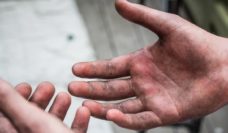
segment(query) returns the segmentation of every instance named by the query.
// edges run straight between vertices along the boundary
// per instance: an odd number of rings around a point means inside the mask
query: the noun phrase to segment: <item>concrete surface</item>
[[[71,68],[74,63],[81,61],[95,60],[94,51],[90,43],[86,29],[79,12],[75,1],[71,0],[15,0],[13,1],[8,0],[4,1],[0,1],[0,68],[0,74],[2,78],[9,81],[14,85],[25,81],[35,86],[42,81],[50,81],[55,84],[58,91],[67,91],[67,84],[71,81],[79,78],[74,77],[71,71]],[[101,131],[105,133],[112,133],[110,125],[106,122],[98,120],[92,119],[89,129],[89,133],[100,133]],[[82,99],[75,98],[65,121],[69,125],[73,119],[77,107],[81,105]]]

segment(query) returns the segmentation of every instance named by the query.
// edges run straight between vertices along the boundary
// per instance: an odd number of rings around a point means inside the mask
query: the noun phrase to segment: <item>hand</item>
[[[44,82],[39,85],[34,93],[29,100],[31,103],[35,104],[42,109],[45,109],[53,96],[55,90],[53,85],[47,82]],[[69,107],[70,103],[70,98],[67,94],[63,93],[59,94],[55,101],[51,110],[49,111],[50,113],[55,115],[61,119],[64,118]],[[0,113],[0,133],[18,133],[17,129],[14,126],[6,116],[1,112]],[[32,90],[31,86],[29,84],[25,83],[18,84],[15,88],[18,93],[26,99],[27,99],[30,97]],[[61,111],[61,109],[59,105],[63,105],[65,108],[65,110]],[[65,103],[61,100],[59,100],[63,98],[66,102]]]
[[[93,101],[86,101],[83,105],[87,107],[95,117],[112,121],[122,127],[133,129],[143,129],[172,124],[188,119],[200,117],[208,114],[227,104],[228,97],[227,82],[226,78],[227,72],[227,48],[228,40],[211,34],[188,22],[178,16],[148,8],[140,5],[131,3],[126,0],[116,0],[116,7],[119,13],[124,17],[129,20],[144,26],[154,32],[159,36],[159,40],[155,43],[140,50],[133,53],[108,60],[76,64],[73,68],[73,73],[77,76],[85,78],[91,78],[110,79],[106,81],[82,82],[75,81],[69,84],[69,91],[72,95],[76,96],[105,101],[129,99],[119,103],[100,103]]]
[[[72,129],[69,129],[61,122],[64,118],[70,105],[71,101],[70,96],[66,93],[59,93],[55,99],[48,113],[44,112],[43,109],[45,109],[53,96],[55,91],[54,86],[49,83],[45,82],[39,85],[37,89],[31,97],[29,101],[30,103],[25,100],[30,96],[31,92],[31,87],[26,84],[21,84],[14,88],[22,95],[21,97],[15,90],[13,90],[11,85],[4,81],[0,79],[0,111],[2,111],[0,121],[0,133],[47,133],[51,132],[56,133],[60,133],[64,132],[69,133],[85,133],[87,129],[90,115],[90,113],[88,109],[84,107],[79,108],[75,117],[74,121],[72,125]]]

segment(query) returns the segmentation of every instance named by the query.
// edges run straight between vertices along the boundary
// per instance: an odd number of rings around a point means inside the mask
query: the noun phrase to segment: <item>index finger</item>
[[[129,67],[131,59],[131,54],[127,54],[129,55],[126,55],[114,58],[110,60],[104,60],[100,61],[88,62],[78,63],[73,66],[72,70],[75,75],[80,77],[87,78],[106,78],[104,79],[113,78],[117,78],[127,76],[129,75]]]

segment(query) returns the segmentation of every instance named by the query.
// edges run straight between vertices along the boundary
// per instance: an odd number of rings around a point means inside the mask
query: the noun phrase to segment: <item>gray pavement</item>
[[[12,1],[0,1],[0,68],[1,66],[0,72],[1,78],[9,81],[14,85],[25,81],[35,86],[42,81],[50,81],[56,85],[57,91],[66,91],[68,83],[73,80],[80,79],[73,76],[71,69],[72,65],[77,62],[95,60],[94,51],[89,39],[86,28],[83,22],[77,7],[77,4],[72,0],[27,0],[22,1],[18,0]],[[100,133],[101,131],[107,133],[112,133],[110,124],[96,119],[92,119],[89,129],[89,133]],[[81,106],[82,99],[74,98],[65,122],[69,125],[73,119],[77,107]]]

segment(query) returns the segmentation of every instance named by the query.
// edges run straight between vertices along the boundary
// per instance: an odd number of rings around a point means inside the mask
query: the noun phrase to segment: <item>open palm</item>
[[[129,20],[142,25],[155,32],[159,36],[159,40],[154,44],[133,53],[108,60],[76,64],[73,68],[74,75],[82,77],[91,78],[110,79],[105,81],[85,82],[72,82],[69,86],[69,90],[73,95],[98,100],[103,100],[107,101],[128,99],[119,103],[100,103],[93,101],[88,101],[84,102],[84,106],[88,107],[94,116],[99,118],[111,120],[123,127],[133,129],[145,129],[164,125],[173,124],[190,118],[194,118],[202,116],[212,112],[227,103],[226,81],[224,80],[226,73],[226,56],[227,46],[225,45],[228,41],[227,39],[218,37],[207,32],[190,23],[176,15],[166,13],[155,10],[139,5],[127,2],[126,0],[117,0],[116,5],[118,12],[124,17]]]

